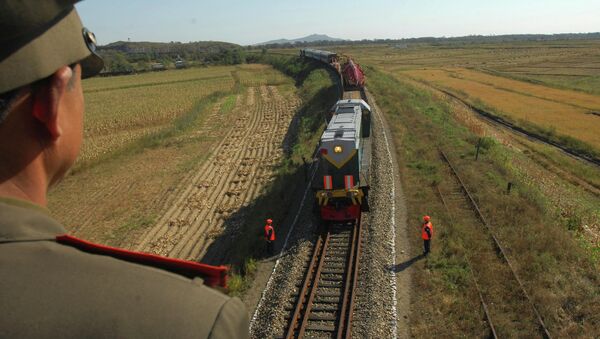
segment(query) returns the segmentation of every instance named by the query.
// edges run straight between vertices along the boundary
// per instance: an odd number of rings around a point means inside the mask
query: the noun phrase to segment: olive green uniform
[[[123,261],[111,257],[83,252],[73,247],[60,244],[55,241],[56,236],[66,233],[65,229],[56,221],[50,217],[46,209],[23,201],[0,197],[0,337],[23,338],[31,337],[76,338],[98,337],[115,338],[239,338],[248,336],[248,313],[239,299],[230,298],[204,285],[199,277],[192,280],[163,270]]]

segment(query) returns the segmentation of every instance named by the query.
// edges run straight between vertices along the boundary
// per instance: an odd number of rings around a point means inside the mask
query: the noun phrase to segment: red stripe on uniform
[[[162,257],[157,255],[147,253],[137,252],[122,249],[93,243],[68,235],[61,235],[56,237],[56,241],[61,244],[73,247],[88,253],[104,255],[126,261],[143,265],[150,266],[186,276],[191,279],[195,277],[201,277],[206,285],[213,287],[218,286],[227,288],[227,267],[223,266],[213,266],[195,262],[178,259]]]

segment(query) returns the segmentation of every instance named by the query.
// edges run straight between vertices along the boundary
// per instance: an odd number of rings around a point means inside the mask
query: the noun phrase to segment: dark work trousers
[[[274,251],[274,242],[272,241],[268,241],[267,239],[266,244],[266,248],[268,256],[269,255],[273,255]]]
[[[426,255],[429,254],[430,250],[430,244],[431,240],[423,240],[424,244],[424,253],[422,254]]]

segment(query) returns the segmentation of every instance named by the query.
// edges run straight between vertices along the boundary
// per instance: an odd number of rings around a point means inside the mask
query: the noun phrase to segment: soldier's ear
[[[66,92],[72,77],[74,76],[72,69],[67,66],[63,66],[56,71],[44,84],[39,86],[34,89],[33,98],[33,104],[32,113],[35,119],[44,126],[53,141],[59,138],[62,134],[62,130],[59,123],[59,104]]]

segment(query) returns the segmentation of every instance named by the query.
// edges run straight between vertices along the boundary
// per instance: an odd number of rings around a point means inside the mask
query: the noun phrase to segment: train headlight
[[[334,153],[342,153],[343,150],[341,146],[335,146],[334,149]]]

